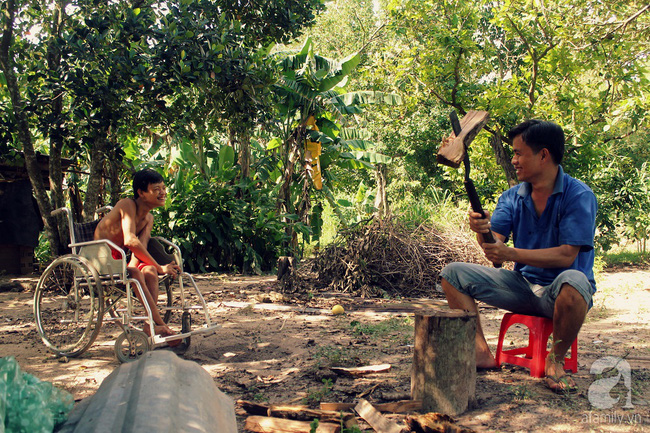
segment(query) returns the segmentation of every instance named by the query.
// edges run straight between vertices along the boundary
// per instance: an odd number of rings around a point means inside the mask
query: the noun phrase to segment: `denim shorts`
[[[519,314],[531,315],[552,318],[554,310],[555,301],[563,284],[567,283],[576,289],[583,297],[590,309],[592,305],[593,288],[585,274],[579,271],[571,269],[561,272],[549,286],[542,286],[530,283],[525,277],[518,272],[499,268],[492,268],[480,265],[465,263],[451,263],[444,268],[440,275],[460,292],[487,304]]]

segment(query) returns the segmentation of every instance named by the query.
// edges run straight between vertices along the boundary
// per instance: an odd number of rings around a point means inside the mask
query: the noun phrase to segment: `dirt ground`
[[[278,294],[280,288],[274,277],[245,277],[222,275],[202,275],[195,278],[208,303],[211,315],[222,325],[214,335],[194,337],[183,357],[197,362],[212,375],[216,386],[232,398],[271,404],[304,404],[317,408],[319,402],[353,402],[361,398],[378,403],[409,399],[411,367],[413,352],[413,305],[424,300],[402,299],[362,299],[339,293],[309,293],[300,300]],[[579,336],[579,372],[574,376],[581,390],[575,395],[557,395],[548,390],[539,379],[531,378],[525,369],[507,364],[499,371],[479,373],[477,379],[477,407],[456,418],[458,423],[479,432],[571,431],[576,432],[650,432],[650,271],[641,269],[618,269],[600,275],[595,303]],[[69,391],[79,400],[93,394],[107,375],[119,365],[113,353],[113,343],[120,331],[113,325],[105,325],[94,345],[77,359],[57,359],[50,354],[38,337],[32,313],[35,278],[13,278],[5,276],[0,279],[0,356],[14,356],[25,371]],[[590,373],[591,364],[607,355],[624,359],[614,373],[631,376],[629,388],[622,379],[609,393],[619,401],[608,409],[599,409],[592,404],[588,389],[601,377]],[[482,321],[489,344],[495,350],[502,310],[482,306]],[[389,371],[356,378],[341,376],[329,367],[348,367],[388,363],[392,366]],[[523,333],[515,331],[507,337],[506,344],[523,342]],[[444,302],[439,293],[433,293],[432,303],[444,309]],[[341,303],[346,314],[333,316],[330,308]],[[239,410],[238,420],[241,429],[246,415]],[[404,414],[394,414],[389,416],[401,423]]]

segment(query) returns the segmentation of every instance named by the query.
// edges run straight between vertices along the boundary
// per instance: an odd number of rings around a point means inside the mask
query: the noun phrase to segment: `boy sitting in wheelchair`
[[[173,279],[182,269],[174,262],[163,264],[158,263],[147,250],[147,245],[150,239],[154,219],[150,211],[155,208],[164,206],[166,197],[166,189],[162,176],[154,170],[144,169],[136,173],[133,179],[133,187],[134,197],[120,200],[106,216],[100,221],[95,230],[94,235],[95,240],[106,239],[130,250],[132,254],[127,267],[130,277],[138,280],[143,289],[146,301],[151,310],[155,333],[164,337],[174,335],[173,331],[165,324],[157,307],[157,302],[159,291],[158,275],[169,274]],[[121,253],[113,249],[113,258],[121,260]],[[144,331],[150,335],[150,326],[144,326]],[[172,340],[170,345],[177,344],[181,341]],[[136,290],[136,296],[140,296]]]

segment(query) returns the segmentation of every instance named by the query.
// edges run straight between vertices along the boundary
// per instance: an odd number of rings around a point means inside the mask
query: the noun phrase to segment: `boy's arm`
[[[136,234],[136,222],[135,213],[136,211],[135,204],[128,204],[121,210],[122,224],[122,228],[124,236],[124,244],[133,254],[133,256],[142,262],[154,266],[159,274],[174,274],[180,269],[176,264],[172,263],[161,266],[154,259],[147,250],[147,245],[150,238],[151,232],[153,225],[153,217],[151,214],[147,215],[146,224],[139,238]],[[134,258],[130,264],[135,265]]]

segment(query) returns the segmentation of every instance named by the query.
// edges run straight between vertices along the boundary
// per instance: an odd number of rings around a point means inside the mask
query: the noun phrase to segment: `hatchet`
[[[485,219],[485,214],[473,182],[470,176],[470,163],[469,156],[467,151],[470,144],[487,122],[489,115],[486,111],[469,111],[460,122],[455,110],[452,110],[449,115],[453,130],[453,135],[444,140],[437,154],[437,162],[454,168],[458,168],[462,160],[465,169],[464,186],[468,196],[473,211],[480,214]],[[484,241],[491,244],[496,242],[491,231],[486,233],[482,233]],[[494,267],[500,267],[500,264],[495,264]]]

